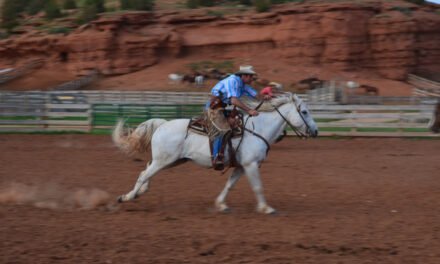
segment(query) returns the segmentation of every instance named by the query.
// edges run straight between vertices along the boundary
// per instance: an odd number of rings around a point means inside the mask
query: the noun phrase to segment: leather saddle
[[[224,110],[227,122],[230,126],[230,130],[224,134],[223,139],[223,143],[221,153],[223,153],[227,143],[228,144],[229,156],[230,158],[229,167],[234,167],[238,166],[235,156],[235,150],[232,146],[232,138],[239,138],[243,136],[244,128],[243,115],[239,111],[234,108],[233,110]],[[213,142],[214,138],[210,135],[210,128],[212,127],[211,120],[207,117],[207,113],[205,113],[200,116],[192,118],[189,123],[187,130],[208,137],[210,146],[211,153],[211,157],[213,157]],[[214,165],[214,159],[213,162]]]
[[[229,124],[231,128],[231,138],[242,137],[244,129],[243,126],[244,124],[243,119],[243,115],[239,111],[234,109],[235,110],[224,110],[228,112],[226,117]],[[200,116],[194,117],[190,119],[188,126],[188,130],[201,135],[208,136],[209,132],[209,128],[210,126],[209,122],[211,122],[207,117],[205,113]]]

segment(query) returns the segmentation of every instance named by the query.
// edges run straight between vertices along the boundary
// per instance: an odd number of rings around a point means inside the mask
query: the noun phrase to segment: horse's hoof
[[[123,195],[122,195],[117,198],[117,202],[120,203],[124,202],[123,197]]]
[[[266,206],[258,208],[258,212],[260,213],[273,215],[276,214],[276,210],[273,208],[269,206]]]
[[[224,203],[219,203],[221,204],[216,204],[217,211],[224,213],[228,213],[230,212],[230,208]]]

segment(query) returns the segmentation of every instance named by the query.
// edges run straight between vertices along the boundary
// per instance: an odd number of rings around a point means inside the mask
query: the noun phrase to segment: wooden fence
[[[91,131],[95,129],[103,129],[108,130],[112,128],[118,118],[125,118],[130,126],[134,126],[150,118],[164,118],[168,120],[178,118],[188,118],[199,115],[202,111],[204,104],[164,104],[160,102],[155,104],[141,103],[80,103],[73,101],[58,103],[54,101],[49,103],[31,100],[26,104],[18,104],[14,102],[0,102],[0,131],[55,131],[59,130],[74,131]],[[329,136],[385,136],[402,137],[406,136],[435,137],[440,135],[431,133],[427,128],[434,109],[434,105],[339,105],[311,104],[309,107],[315,120],[320,128],[320,135]]]

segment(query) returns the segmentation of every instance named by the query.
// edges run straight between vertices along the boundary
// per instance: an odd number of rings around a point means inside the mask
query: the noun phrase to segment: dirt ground
[[[231,193],[228,200],[232,210],[229,214],[214,212],[213,203],[226,181],[226,176],[214,171],[200,168],[190,163],[164,171],[154,178],[150,192],[134,201],[120,205],[113,203],[117,196],[129,191],[145,163],[126,157],[113,146],[109,136],[79,135],[0,135],[0,234],[0,263],[327,263],[422,263],[429,264],[440,263],[440,163],[440,140],[392,139],[318,139],[305,141],[289,138],[273,146],[268,159],[261,168],[266,197],[270,205],[279,210],[277,215],[260,215],[255,212],[255,200],[246,179],[242,179]]]

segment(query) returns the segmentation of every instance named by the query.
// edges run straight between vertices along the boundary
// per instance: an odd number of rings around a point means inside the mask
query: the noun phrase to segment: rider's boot
[[[224,159],[223,154],[219,153],[216,157],[213,163],[213,168],[216,170],[224,170]]]

